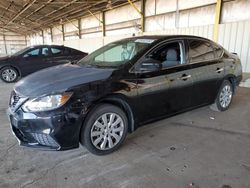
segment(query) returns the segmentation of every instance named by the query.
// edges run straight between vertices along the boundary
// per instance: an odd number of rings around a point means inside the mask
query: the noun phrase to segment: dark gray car
[[[3,81],[8,83],[15,82],[20,78],[37,71],[46,68],[71,62],[74,63],[81,59],[87,55],[87,53],[71,48],[63,46],[53,45],[40,45],[36,46],[28,47],[10,56],[0,58],[0,77]]]

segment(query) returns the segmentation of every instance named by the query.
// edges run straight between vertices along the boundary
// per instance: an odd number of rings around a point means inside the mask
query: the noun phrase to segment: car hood
[[[4,62],[8,60],[10,57],[11,56],[3,56],[5,57],[0,57],[0,62]]]
[[[36,97],[48,94],[51,94],[59,92],[63,92],[72,87],[83,84],[88,83],[99,80],[103,80],[108,79],[111,75],[115,69],[104,69],[89,67],[84,67],[77,65],[66,64],[45,69],[32,74],[21,80],[17,83],[14,87],[15,92],[23,96],[33,98],[31,97]]]

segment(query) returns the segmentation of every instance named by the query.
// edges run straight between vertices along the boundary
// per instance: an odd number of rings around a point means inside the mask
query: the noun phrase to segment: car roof
[[[63,45],[32,45],[29,47],[33,48],[46,47],[59,47],[70,48]]]
[[[210,39],[204,38],[199,36],[189,35],[145,35],[141,36],[137,36],[128,38],[126,39],[154,39],[158,41],[166,40],[171,39],[176,39],[174,38],[178,39],[182,38],[185,39],[189,38],[193,39],[197,39],[206,40],[212,42]]]
[[[195,39],[206,40],[206,41],[214,43],[212,40],[198,36],[192,35],[145,35],[141,36],[137,36],[126,38],[119,40],[117,41],[121,41],[131,39],[152,39],[156,40],[153,42],[156,43],[160,42],[164,40],[173,39],[181,39],[179,38],[186,39]],[[69,48],[71,47],[67,47],[63,45],[32,45],[34,46],[30,46],[30,48],[41,47],[60,47]]]

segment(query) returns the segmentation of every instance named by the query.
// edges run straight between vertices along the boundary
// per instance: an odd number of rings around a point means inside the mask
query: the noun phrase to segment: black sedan
[[[23,79],[16,84],[10,98],[9,107],[9,117],[13,132],[20,144],[24,146],[44,148],[55,150],[64,150],[78,147],[80,142],[91,152],[98,155],[108,154],[117,149],[123,142],[128,132],[134,132],[139,126],[148,122],[206,105],[211,105],[212,109],[219,111],[228,110],[237,86],[242,78],[242,70],[240,60],[237,55],[231,54],[215,43],[207,39],[191,36],[144,36],[121,40],[107,45],[89,55],[74,65],[69,64],[55,67],[40,71]]]
[[[69,62],[74,63],[81,59],[88,54],[68,47],[55,45],[40,45],[36,46],[28,47],[10,56],[0,58],[0,77],[3,81],[8,83],[15,82],[20,78],[37,71],[46,68],[62,64],[69,63]]]

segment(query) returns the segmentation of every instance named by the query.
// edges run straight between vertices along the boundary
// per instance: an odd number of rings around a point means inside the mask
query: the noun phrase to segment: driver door
[[[165,43],[159,46],[153,50],[147,55],[145,57],[139,64],[138,83],[138,99],[140,111],[138,119],[143,122],[169,115],[185,110],[191,106],[191,95],[193,87],[192,75],[191,66],[187,64],[185,52],[185,46],[184,41],[180,40],[181,41],[169,42]],[[148,70],[142,65],[146,63],[149,66],[151,61],[154,64],[158,63],[160,68],[159,70]],[[141,67],[143,71],[140,71]]]
[[[21,68],[22,76],[25,76],[29,74],[37,71],[43,68],[46,68],[46,57],[43,56],[41,48],[32,48],[32,49],[21,55],[23,56],[20,57],[19,66]]]

